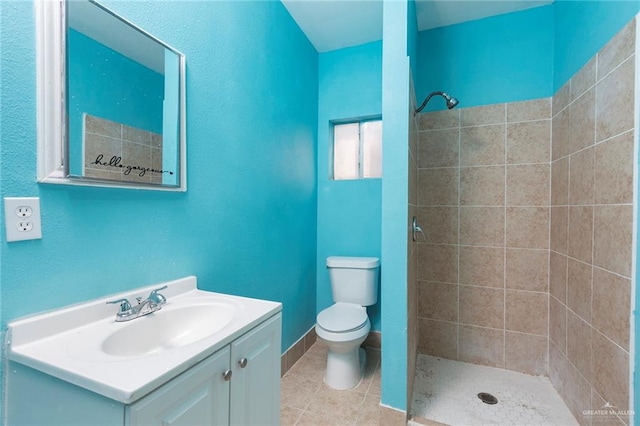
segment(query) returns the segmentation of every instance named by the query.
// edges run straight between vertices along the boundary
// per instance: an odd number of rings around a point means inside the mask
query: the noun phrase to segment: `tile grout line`
[[[503,160],[505,165],[504,182],[504,190],[503,231],[503,346],[502,368],[506,368],[506,332],[507,290],[506,292],[507,284],[507,215],[507,192],[508,178],[507,156],[508,136],[507,127],[508,117],[507,112],[508,106],[505,102],[504,111],[504,116],[505,124],[503,140]]]

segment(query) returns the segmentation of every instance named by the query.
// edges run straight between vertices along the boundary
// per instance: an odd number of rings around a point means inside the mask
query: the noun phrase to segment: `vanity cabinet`
[[[208,357],[138,400],[128,405],[110,399],[14,362],[9,363],[6,425],[66,425],[176,426],[181,425],[277,425],[280,421],[280,370],[281,314],[277,313],[243,334]]]
[[[143,398],[127,407],[125,415],[125,426],[229,425],[278,425],[280,416],[280,340],[281,318],[279,314],[245,334],[197,365]]]

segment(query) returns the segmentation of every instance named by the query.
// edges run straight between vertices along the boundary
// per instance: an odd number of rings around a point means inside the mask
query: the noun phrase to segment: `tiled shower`
[[[410,138],[409,211],[423,227],[426,237],[418,241],[415,253],[409,246],[409,335],[415,323],[418,353],[548,377],[580,424],[591,422],[582,412],[599,409],[607,403],[623,411],[629,409],[629,339],[630,335],[634,135],[635,23],[631,22],[551,98],[434,112],[420,115],[417,145]],[[416,283],[417,303],[412,311],[412,287]]]

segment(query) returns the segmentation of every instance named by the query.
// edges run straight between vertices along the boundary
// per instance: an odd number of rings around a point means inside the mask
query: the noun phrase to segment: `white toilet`
[[[328,257],[326,263],[330,278],[333,297],[335,304],[325,309],[318,314],[315,330],[319,339],[327,344],[328,348],[327,364],[324,379],[325,383],[332,388],[340,390],[351,389],[359,384],[363,376],[365,357],[365,351],[359,347],[369,333],[371,326],[366,310],[366,306],[374,305],[377,301],[379,259],[371,257],[334,257]]]

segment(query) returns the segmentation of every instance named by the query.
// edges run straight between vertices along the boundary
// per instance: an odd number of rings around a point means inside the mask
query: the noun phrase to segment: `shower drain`
[[[498,401],[496,397],[488,393],[487,393],[482,392],[477,395],[480,400],[484,403],[492,405],[497,403]]]

